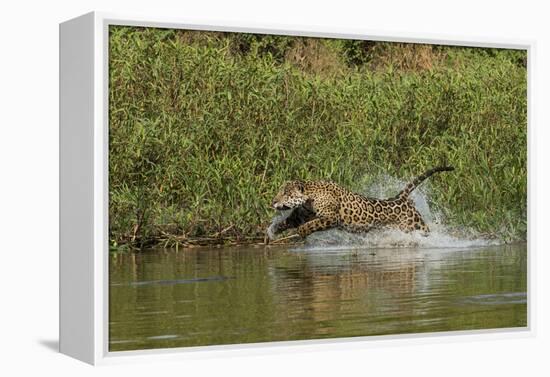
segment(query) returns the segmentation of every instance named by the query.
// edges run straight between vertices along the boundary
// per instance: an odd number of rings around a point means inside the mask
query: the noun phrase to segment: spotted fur
[[[283,222],[279,223],[273,233],[277,233],[292,228],[297,228],[299,236],[305,237],[314,232],[338,227],[353,232],[367,232],[374,228],[381,227],[395,227],[407,233],[418,229],[427,235],[429,229],[409,196],[414,189],[427,178],[438,172],[455,170],[451,167],[438,167],[427,171],[405,186],[403,190],[393,198],[385,199],[370,198],[351,191],[330,181],[291,181],[284,184],[272,202],[272,208],[279,210],[294,210]]]

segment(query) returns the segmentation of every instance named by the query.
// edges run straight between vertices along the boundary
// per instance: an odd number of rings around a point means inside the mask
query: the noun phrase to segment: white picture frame
[[[376,347],[382,344],[400,345],[414,343],[464,341],[534,336],[536,331],[533,306],[534,258],[532,243],[528,241],[528,326],[524,329],[483,330],[411,335],[399,335],[265,343],[116,352],[108,352],[108,83],[108,28],[112,25],[120,25],[215,31],[248,32],[257,33],[423,43],[483,47],[526,49],[528,54],[528,102],[531,97],[534,42],[522,40],[466,39],[459,36],[388,33],[369,30],[323,29],[311,26],[256,25],[229,22],[216,25],[181,19],[135,17],[130,15],[92,12],[60,24],[60,352],[93,365],[152,359],[180,359],[196,355],[195,351],[202,351],[201,356],[211,357],[244,353],[292,352],[298,347],[305,349],[340,349],[354,347]],[[529,168],[533,151],[531,105],[528,110]],[[531,196],[532,188],[529,177],[528,200]],[[532,220],[530,206],[528,212],[528,225]]]

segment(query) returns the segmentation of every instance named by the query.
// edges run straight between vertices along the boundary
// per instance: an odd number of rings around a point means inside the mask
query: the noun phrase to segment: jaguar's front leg
[[[303,239],[312,233],[319,231],[330,229],[338,226],[338,222],[337,218],[329,217],[318,217],[298,227],[298,233]]]
[[[273,228],[272,229],[273,234],[277,234],[285,231],[293,227],[291,223],[289,223],[285,218],[285,220],[279,223],[275,224]]]

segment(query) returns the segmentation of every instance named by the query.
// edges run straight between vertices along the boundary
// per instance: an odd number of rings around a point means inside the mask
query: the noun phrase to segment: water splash
[[[332,229],[312,234],[306,239],[305,248],[310,249],[368,248],[468,248],[497,245],[502,243],[498,240],[479,237],[473,230],[462,228],[453,228],[445,225],[443,213],[430,208],[430,186],[429,181],[416,188],[410,196],[418,210],[430,228],[430,232],[427,237],[420,232],[405,233],[396,229],[383,229],[373,230],[364,234],[356,234],[337,229]],[[409,182],[385,175],[372,178],[367,176],[360,181],[360,186],[365,188],[357,191],[371,198],[387,198],[395,195]],[[285,211],[277,214],[273,219],[268,231],[269,238],[274,240],[276,227],[290,215],[291,211]]]
[[[419,232],[405,233],[395,229],[385,229],[373,230],[365,234],[353,234],[337,229],[333,229],[312,234],[307,238],[305,247],[309,248],[348,248],[352,247],[357,248],[458,248],[462,249],[466,248],[479,247],[499,244],[497,240],[492,240],[467,236],[461,231],[452,231],[440,224],[428,224],[431,230],[428,237]]]
[[[272,240],[276,239],[276,231],[279,224],[280,224],[288,218],[292,212],[292,210],[288,210],[284,211],[278,211],[276,215],[274,216],[270,225],[267,230],[267,234],[270,240]]]

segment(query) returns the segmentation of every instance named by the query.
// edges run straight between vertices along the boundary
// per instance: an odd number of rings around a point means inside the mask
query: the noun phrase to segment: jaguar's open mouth
[[[274,204],[273,207],[274,209],[282,211],[290,210],[291,208],[285,205]]]

